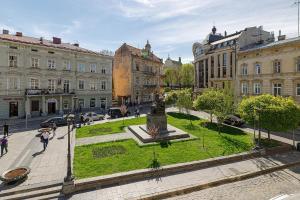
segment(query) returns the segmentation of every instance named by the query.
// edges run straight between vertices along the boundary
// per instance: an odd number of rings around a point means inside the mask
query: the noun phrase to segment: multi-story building
[[[125,43],[115,52],[113,70],[113,80],[114,96],[116,100],[118,100],[119,104],[124,103],[143,103],[152,101],[155,93],[160,91],[161,77],[162,64],[162,59],[158,58],[151,50],[151,46],[148,41],[144,49],[136,48]]]
[[[195,92],[202,92],[203,88],[215,87],[220,88],[224,87],[226,82],[232,85],[236,78],[237,57],[237,53],[242,49],[260,44],[270,43],[270,42],[274,41],[274,36],[271,32],[264,31],[262,27],[253,27],[247,28],[241,31],[228,35],[225,30],[224,35],[217,33],[217,30],[214,26],[211,32],[202,43],[197,43],[199,42],[193,44],[194,63],[195,69]]]
[[[169,55],[167,59],[166,59],[164,64],[163,67],[164,70],[168,68],[174,69],[178,69],[182,66],[181,57],[179,57],[178,61],[174,60],[171,59]]]
[[[294,98],[298,102],[300,102],[300,37],[295,38],[285,39],[285,36],[280,34],[277,41],[272,43],[242,50],[238,53],[238,65],[236,94],[239,98],[249,95],[256,95],[268,93],[273,95],[290,96]]]
[[[53,37],[52,41],[41,38],[36,38],[24,36],[21,32],[17,32],[15,36],[9,33],[6,29],[0,36],[0,119],[29,116],[35,116],[52,114],[56,114],[73,111],[81,111],[105,108],[111,105],[112,93],[112,67],[113,57],[105,55],[82,48],[78,44],[62,43],[60,38]]]

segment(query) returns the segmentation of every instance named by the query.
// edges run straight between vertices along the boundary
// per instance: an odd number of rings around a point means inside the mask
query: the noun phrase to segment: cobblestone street
[[[279,195],[286,194],[295,194],[300,192],[300,167],[297,168],[289,169],[269,174],[246,180],[228,184],[216,187],[203,190],[185,195],[179,196],[172,198],[167,199],[169,200],[231,200],[268,200]]]

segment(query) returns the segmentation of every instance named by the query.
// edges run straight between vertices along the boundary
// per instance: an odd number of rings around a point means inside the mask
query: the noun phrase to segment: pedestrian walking
[[[0,143],[1,141],[1,156],[3,156],[3,155],[4,149],[7,154],[8,150],[8,141],[6,136],[5,136],[1,139]]]
[[[80,119],[81,123],[83,123],[85,126],[85,122],[83,114],[81,113]]]
[[[44,131],[41,135],[41,142],[43,143],[43,147],[44,151],[46,150],[49,140],[49,132],[48,131]]]
[[[3,126],[3,128],[4,136],[8,136],[9,125],[7,123],[6,125],[6,121]]]
[[[52,124],[53,136],[54,137],[56,132],[57,126],[55,122]]]

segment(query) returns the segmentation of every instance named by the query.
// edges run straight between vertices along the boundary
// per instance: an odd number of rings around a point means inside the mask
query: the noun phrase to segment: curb
[[[285,169],[300,165],[300,161],[296,162],[295,162],[283,165],[273,167],[254,172],[248,173],[241,175],[230,177],[223,179],[221,179],[207,183],[201,184],[196,184],[178,188],[164,191],[162,192],[157,193],[153,193],[148,195],[141,196],[137,198],[133,198],[132,200],[134,199],[145,200],[156,200],[163,199],[186,194],[213,187],[219,186],[225,184],[231,183],[248,179],[256,177]]]

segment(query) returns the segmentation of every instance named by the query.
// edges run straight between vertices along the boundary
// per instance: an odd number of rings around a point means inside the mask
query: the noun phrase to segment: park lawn
[[[133,140],[129,140],[80,146],[75,148],[74,168],[74,172],[77,179],[91,177],[128,171],[138,169],[150,168],[152,163],[154,148],[157,155],[160,166],[178,163],[182,163],[192,161],[233,154],[248,151],[253,147],[252,136],[240,130],[226,126],[222,128],[222,132],[219,136],[216,126],[210,124],[205,127],[202,125],[203,121],[196,117],[192,116],[192,121],[193,125],[191,126],[187,116],[177,113],[168,113],[168,123],[198,137],[198,139],[194,140],[175,142],[169,142],[169,144],[158,144],[150,146],[145,146],[141,147]],[[202,147],[203,137],[204,135],[204,148]]]
[[[111,122],[107,122],[102,124],[93,125],[85,126],[76,130],[76,138],[91,137],[95,136],[111,134],[124,132],[124,128],[127,126],[132,125],[137,125],[146,123],[146,118],[144,117],[140,117],[138,118],[128,119],[124,120],[124,126],[123,124],[123,120]]]

